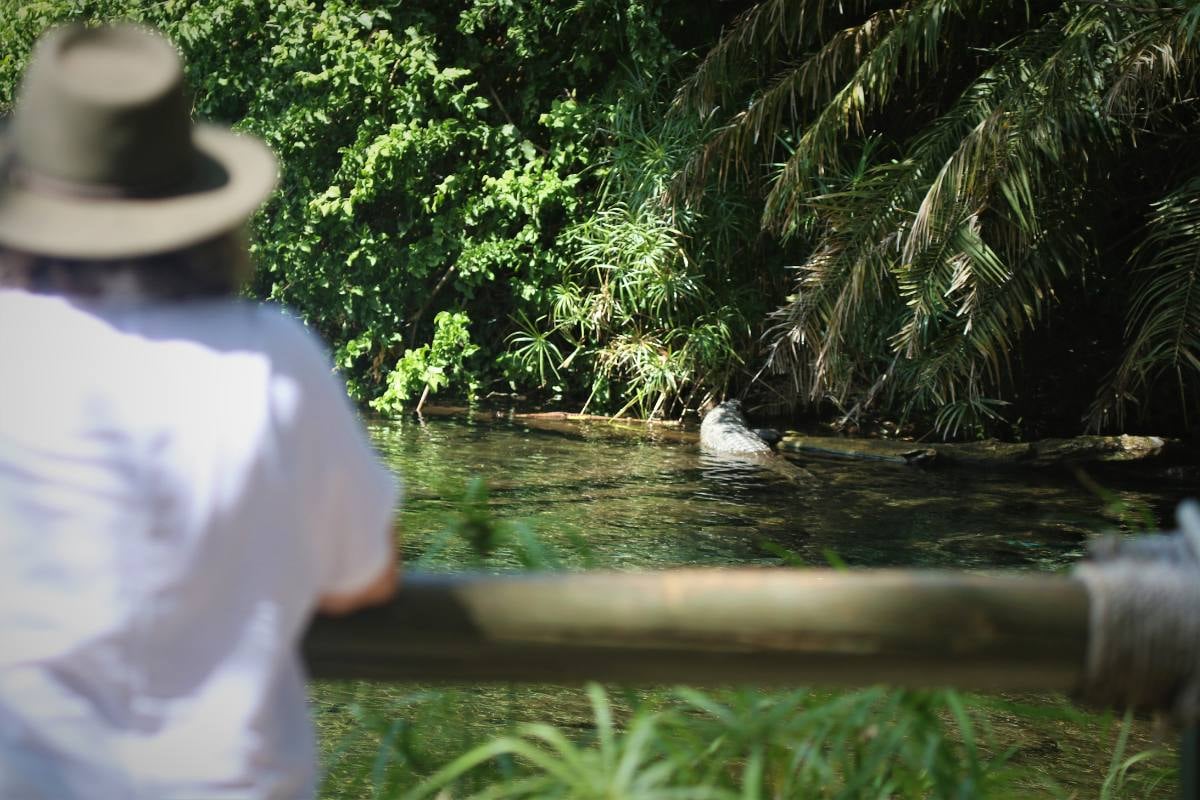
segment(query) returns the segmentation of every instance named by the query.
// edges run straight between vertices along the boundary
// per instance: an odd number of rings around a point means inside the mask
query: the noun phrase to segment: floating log
[[[997,442],[987,442],[935,445],[940,459],[950,462],[973,463],[1006,463],[1046,466],[1061,464],[1139,461],[1161,455],[1168,444],[1166,439],[1154,436],[1119,435],[1115,436],[1081,436],[1070,438],[1045,439],[1023,444],[1009,444]]]
[[[605,435],[620,439],[645,439],[689,445],[699,441],[698,431],[686,429],[679,421],[654,419],[618,418],[558,411],[554,412],[521,412],[493,409],[471,409],[463,407],[428,405],[422,409],[422,415],[430,417],[456,417],[508,422],[531,429],[556,433],[575,438],[585,438],[596,435]]]
[[[637,573],[598,572],[521,575],[406,575],[397,596],[387,605],[347,617],[315,621],[304,643],[304,654],[314,677],[455,682],[510,681],[573,684],[589,680],[650,684],[868,685],[878,683],[912,686],[950,685],[979,690],[1072,690],[1083,667],[1087,635],[1088,600],[1081,582],[1065,577],[1021,575],[994,576],[928,571],[848,571],[773,569],[692,569]]]
[[[1039,440],[1025,443],[1009,443],[992,440],[963,443],[927,444],[881,439],[861,439],[830,436],[811,436],[789,433],[779,443],[778,448],[790,452],[804,452],[853,458],[924,464],[932,463],[1004,465],[1017,466],[1051,466],[1065,464],[1138,461],[1160,456],[1170,443],[1161,437],[1124,435],[1114,436],[1085,436]]]
[[[939,453],[932,447],[903,441],[880,439],[863,439],[828,436],[806,436],[789,432],[777,445],[777,449],[787,452],[808,453],[866,460],[874,460],[905,464],[927,464],[933,462]]]

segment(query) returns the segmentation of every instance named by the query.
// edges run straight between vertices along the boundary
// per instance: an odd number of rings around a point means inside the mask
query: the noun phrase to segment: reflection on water
[[[757,466],[704,455],[693,445],[615,438],[601,425],[572,436],[506,422],[434,419],[374,425],[371,435],[389,463],[405,477],[408,498],[402,513],[406,561],[418,561],[470,477],[481,474],[489,483],[492,510],[498,517],[531,521],[539,536],[572,562],[573,538],[585,542],[596,567],[644,568],[685,565],[775,564],[780,560],[761,544],[770,541],[797,554],[806,564],[823,565],[830,550],[851,565],[1056,569],[1078,558],[1089,535],[1115,528],[1116,521],[1102,513],[1103,502],[1067,472],[969,469],[921,469],[891,463],[824,458],[795,459],[816,478],[804,485]],[[1163,521],[1177,498],[1110,486],[1124,500],[1148,505]],[[462,553],[451,548],[438,556],[443,565],[452,565]]]

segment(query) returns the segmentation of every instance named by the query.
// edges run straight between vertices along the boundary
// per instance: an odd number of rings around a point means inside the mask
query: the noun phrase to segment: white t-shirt
[[[318,341],[277,309],[231,300],[168,304],[78,307],[58,298],[0,289],[0,798],[154,798],[302,798],[314,792],[315,754],[297,645],[320,595],[358,591],[381,573],[389,559],[398,483],[378,462]]]

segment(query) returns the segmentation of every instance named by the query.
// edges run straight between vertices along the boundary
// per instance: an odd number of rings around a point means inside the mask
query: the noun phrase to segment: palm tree
[[[804,247],[791,294],[770,318],[768,368],[789,380],[793,398],[804,404],[827,400],[856,411],[871,405],[934,413],[937,428],[948,436],[1001,417],[1004,405],[1030,391],[1014,358],[1053,337],[1069,308],[1078,316],[1105,307],[1127,308],[1124,343],[1087,371],[1091,400],[1073,409],[1094,428],[1124,426],[1129,403],[1140,403],[1143,414],[1163,411],[1166,396],[1177,392],[1185,420],[1200,382],[1200,175],[1195,166],[1198,1],[1096,0],[1032,4],[983,0],[921,0],[892,4],[860,0],[831,9],[817,0],[763,0],[738,18],[677,93],[678,111],[720,117],[723,123],[696,149],[670,190],[683,203],[715,177],[761,184],[763,228]],[[1119,196],[1116,187],[1135,187],[1143,196]]]

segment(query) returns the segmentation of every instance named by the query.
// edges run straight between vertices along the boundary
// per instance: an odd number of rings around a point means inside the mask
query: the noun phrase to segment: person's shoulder
[[[321,347],[319,342],[300,320],[285,308],[276,304],[240,298],[218,298],[176,303],[163,303],[136,310],[135,324],[166,333],[173,331],[182,335],[194,331],[198,337],[224,346],[220,349],[236,349],[238,344],[270,350],[308,349]]]
[[[27,339],[31,336],[45,338],[56,341],[72,338],[80,342],[93,342],[102,337],[106,327],[103,321],[81,310],[61,296],[34,293],[16,289],[0,289],[0,336],[7,338],[17,333],[20,339]]]
[[[273,372],[280,377],[288,377],[310,388],[328,381],[333,369],[333,360],[324,342],[300,318],[284,307],[275,304],[244,301],[242,313],[248,314],[256,333],[255,338],[271,362]]]
[[[72,306],[59,296],[40,294],[17,289],[0,288],[0,308],[6,313],[0,319],[17,314],[66,314],[74,312]]]
[[[325,345],[315,333],[307,327],[303,321],[286,308],[272,303],[253,303],[246,300],[243,304],[244,312],[250,315],[255,325],[269,344],[295,353],[302,358],[318,358],[323,362],[329,360]]]

